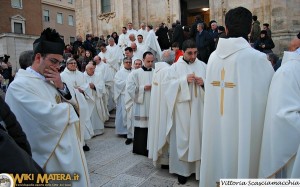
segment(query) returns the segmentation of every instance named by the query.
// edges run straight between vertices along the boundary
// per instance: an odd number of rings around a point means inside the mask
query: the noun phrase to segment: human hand
[[[85,92],[79,87],[77,88],[80,93],[81,93]]]
[[[151,85],[145,85],[144,88],[145,91],[150,91],[151,89]]]
[[[64,87],[64,85],[61,79],[60,74],[57,68],[53,66],[49,66],[49,68],[47,69],[45,69],[44,75],[46,79],[47,80],[53,83],[55,87],[59,89],[63,89]]]
[[[89,83],[90,88],[93,89],[95,88],[95,85],[93,83]]]
[[[195,74],[188,74],[187,77],[187,82],[190,83],[194,82],[195,78]]]
[[[198,86],[200,86],[204,85],[204,82],[202,78],[200,77],[196,77],[195,75],[195,81]]]

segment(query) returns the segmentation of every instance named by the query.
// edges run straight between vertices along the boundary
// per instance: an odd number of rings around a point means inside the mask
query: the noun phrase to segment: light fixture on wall
[[[208,11],[210,9],[208,8],[202,8],[203,11]]]

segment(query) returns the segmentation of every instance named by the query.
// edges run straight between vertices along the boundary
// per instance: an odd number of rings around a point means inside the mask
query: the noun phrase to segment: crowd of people
[[[277,56],[271,52],[274,47],[268,23],[261,29],[256,17],[247,8],[239,7],[227,11],[225,18],[225,27],[219,26],[216,21],[211,21],[209,30],[198,15],[191,28],[181,26],[178,20],[169,30],[163,23],[154,31],[152,26],[143,23],[138,31],[133,29],[132,23],[128,23],[127,27],[123,27],[120,36],[115,31],[107,39],[87,34],[84,43],[79,35],[73,45],[65,45],[56,31],[50,28],[45,29],[33,44],[33,50],[24,52],[20,56],[20,69],[12,79],[5,85],[5,103],[1,97],[1,120],[0,130],[8,133],[15,141],[14,146],[24,153],[16,155],[8,151],[3,166],[0,160],[0,172],[13,173],[28,171],[35,173],[78,173],[81,177],[79,181],[67,181],[78,187],[91,186],[84,151],[93,151],[93,147],[87,145],[85,141],[105,133],[104,124],[109,118],[112,111],[116,109],[115,132],[119,137],[124,137],[124,146],[132,145],[132,153],[146,156],[153,161],[154,165],[177,175],[179,184],[185,184],[189,176],[194,173],[200,187],[215,187],[221,178],[300,178],[300,131],[299,104],[300,33],[292,40],[289,51],[284,53],[281,67]],[[21,165],[19,170],[7,168],[9,158],[30,163]],[[5,56],[1,80],[8,80],[3,72],[9,71],[8,56]]]

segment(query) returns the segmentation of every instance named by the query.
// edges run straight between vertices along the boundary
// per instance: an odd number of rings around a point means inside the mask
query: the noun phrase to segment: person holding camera
[[[6,92],[6,90],[8,86],[13,79],[12,72],[12,66],[10,62],[7,60],[11,57],[10,56],[5,54],[4,57],[3,61],[0,64],[0,68],[1,74],[3,77],[2,81],[1,82],[1,87],[4,92]]]

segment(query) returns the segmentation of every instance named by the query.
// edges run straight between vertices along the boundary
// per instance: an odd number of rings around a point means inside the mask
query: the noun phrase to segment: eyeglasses
[[[198,53],[198,51],[193,52],[191,51],[187,52],[185,52],[189,55],[197,55]]]
[[[45,59],[47,59],[53,64],[58,64],[63,63],[63,59],[62,61],[58,61],[60,60],[54,58],[50,58],[46,57]]]
[[[126,61],[123,63],[132,64],[132,62],[130,61]]]
[[[78,63],[75,62],[71,62],[67,64],[75,65]]]

